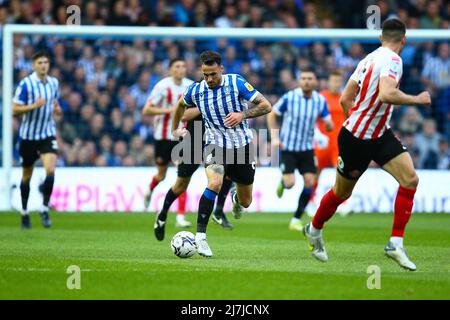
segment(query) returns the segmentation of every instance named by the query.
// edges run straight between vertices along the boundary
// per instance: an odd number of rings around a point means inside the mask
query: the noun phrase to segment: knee
[[[284,180],[283,178],[283,183],[285,188],[287,189],[291,189],[295,184],[295,177],[294,179],[290,178],[285,178]]]
[[[239,199],[239,203],[242,207],[247,208],[251,205],[252,201],[252,199],[250,196],[249,198]]]
[[[419,178],[417,174],[414,172],[410,174],[404,179],[402,186],[403,187],[413,189],[417,188],[419,182]]]
[[[314,188],[315,184],[315,179],[313,178],[309,179],[306,179],[305,181],[305,185],[303,186],[307,189],[310,189]]]
[[[214,179],[210,181],[209,180],[207,187],[209,189],[217,193],[219,193],[222,185],[222,181],[218,179]]]
[[[183,183],[176,183],[172,188],[173,193],[177,195],[179,195],[186,191],[187,189],[187,185]]]
[[[157,175],[158,180],[161,181],[165,179],[166,175],[166,171],[162,171],[164,172],[159,172]]]
[[[32,176],[32,172],[25,171],[27,172],[23,172],[22,177],[22,181],[26,183],[30,182]]]

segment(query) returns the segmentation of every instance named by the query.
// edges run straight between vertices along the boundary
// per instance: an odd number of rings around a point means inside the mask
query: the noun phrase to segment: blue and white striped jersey
[[[40,80],[35,72],[21,80],[16,90],[13,102],[22,105],[29,105],[34,103],[38,98],[42,98],[46,100],[46,104],[38,109],[23,114],[21,124],[19,130],[19,135],[21,139],[28,140],[41,140],[56,135],[56,129],[53,117],[54,101],[59,98],[59,83],[57,79],[48,75],[45,83]]]
[[[313,143],[314,131],[317,121],[319,117],[325,120],[331,117],[325,97],[314,90],[310,98],[304,97],[302,89],[298,88],[288,92],[281,97],[273,107],[277,115],[283,116],[283,120],[281,130],[280,141],[283,146],[283,150],[296,152],[312,150],[314,147]]]
[[[253,138],[252,132],[249,127],[247,120],[242,121],[239,125],[232,129],[225,127],[224,122],[226,116],[232,112],[242,112],[248,108],[246,100],[251,102],[257,97],[258,91],[241,76],[237,74],[226,74],[222,76],[222,81],[221,85],[214,89],[210,89],[204,80],[190,85],[183,95],[184,103],[189,106],[195,105],[201,111],[205,126],[205,145],[212,144],[229,149],[242,147],[250,143]]]

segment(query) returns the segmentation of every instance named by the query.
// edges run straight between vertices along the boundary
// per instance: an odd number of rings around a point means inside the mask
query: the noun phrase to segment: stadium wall
[[[156,168],[58,168],[51,203],[59,211],[143,211],[143,197],[150,177],[156,173]],[[398,185],[392,177],[383,171],[376,169],[369,169],[363,176],[357,185],[350,200],[340,206],[339,210],[344,213],[352,212],[391,212]],[[257,168],[254,186],[254,199],[249,211],[254,212],[292,212],[296,209],[298,196],[302,187],[302,178],[297,174],[298,184],[292,189],[286,191],[282,199],[276,198],[276,188],[281,175],[278,168]],[[415,198],[414,212],[441,212],[450,213],[450,171],[426,170],[418,170],[420,182]],[[196,170],[188,190],[187,211],[197,211],[198,202],[206,184],[206,177],[203,170]],[[159,210],[162,206],[165,194],[176,179],[176,168],[169,168],[166,180],[159,184],[153,196],[150,211]],[[334,182],[335,172],[332,168],[322,171],[314,203],[308,208],[309,212],[315,212],[314,206],[318,204],[321,198]],[[32,178],[29,205],[29,210],[37,210],[42,202],[41,196],[38,190],[38,185],[43,179],[45,174],[42,168],[37,168]],[[14,168],[12,172],[12,179],[15,187],[12,191],[12,205],[17,211],[20,207],[20,192],[18,186],[20,182],[21,168]],[[226,203],[226,210],[231,210],[231,202],[229,196]],[[3,180],[0,184],[1,193],[5,191],[5,185]],[[0,210],[7,210],[5,203],[0,203]],[[172,209],[176,210],[178,202],[174,202]]]

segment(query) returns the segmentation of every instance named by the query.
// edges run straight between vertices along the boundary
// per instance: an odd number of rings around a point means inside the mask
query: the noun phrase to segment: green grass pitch
[[[388,239],[392,222],[392,214],[359,214],[343,218],[336,215],[325,228],[324,237],[329,257],[329,263],[321,263],[311,258],[302,234],[288,230],[289,214],[245,214],[241,220],[230,219],[236,229],[227,231],[210,221],[207,238],[215,256],[207,259],[197,255],[189,259],[181,259],[173,255],[169,246],[172,235],[177,231],[174,227],[174,214],[169,215],[165,241],[157,242],[153,235],[154,215],[149,213],[52,213],[53,227],[49,230],[43,229],[38,214],[31,214],[33,230],[21,231],[19,213],[0,213],[0,299],[234,299],[450,299],[450,214],[414,214],[407,228],[405,243],[409,256],[417,265],[419,271],[411,272],[402,269],[394,262],[384,256],[383,248]],[[81,290],[68,290],[66,284],[68,278],[67,267],[75,264],[81,268]],[[381,272],[381,289],[367,289],[367,282],[371,274],[366,271],[370,265],[379,265]],[[195,214],[188,214],[188,220],[195,221]]]

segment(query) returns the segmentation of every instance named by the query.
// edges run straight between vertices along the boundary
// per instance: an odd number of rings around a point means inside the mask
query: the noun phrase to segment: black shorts
[[[295,172],[295,168],[299,170],[300,174],[309,173],[316,173],[317,171],[316,160],[315,155],[313,150],[309,150],[305,151],[296,152],[292,151],[281,151],[281,162],[280,167],[283,174],[290,174]]]
[[[338,137],[339,154],[338,161],[338,165],[337,169],[340,174],[349,179],[357,179],[368,167],[372,159],[374,161],[381,167],[400,154],[407,151],[407,149],[394,134],[390,128],[379,138],[374,140],[365,140],[354,137],[346,128],[342,127]]]
[[[181,178],[186,178],[191,177],[198,168],[199,168],[200,164],[190,164],[180,163],[177,168],[177,176]]]
[[[22,167],[29,167],[34,165],[35,161],[39,158],[41,154],[51,153],[58,154],[58,148],[57,141],[55,137],[49,137],[42,140],[21,140],[19,146],[19,154],[21,158],[21,163]]]
[[[178,143],[178,141],[166,140],[156,140],[155,143],[155,161],[157,165],[167,166],[172,160],[171,157],[172,150]]]
[[[214,164],[220,164],[224,165],[225,175],[235,182],[244,185],[249,185],[253,184],[256,167],[256,163],[254,155],[254,147],[252,142],[243,147],[234,149],[227,149],[212,145],[205,146],[204,151],[205,167]]]

